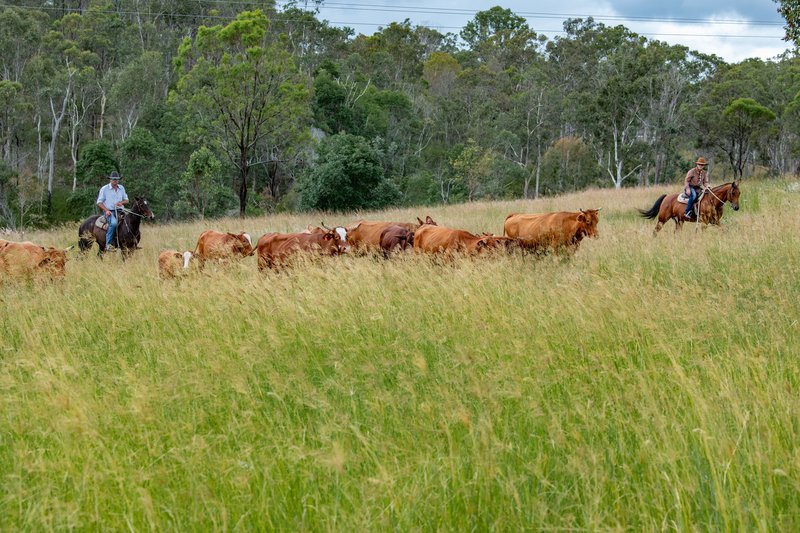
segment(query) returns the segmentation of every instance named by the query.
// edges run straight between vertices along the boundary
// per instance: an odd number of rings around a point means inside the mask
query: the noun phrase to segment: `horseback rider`
[[[688,199],[687,206],[684,215],[686,219],[692,219],[693,207],[700,194],[701,188],[708,187],[708,181],[706,168],[708,164],[704,157],[699,157],[694,168],[690,169],[685,178],[685,187],[684,192]]]
[[[112,244],[115,237],[118,223],[117,214],[117,208],[124,206],[129,200],[124,188],[120,183],[121,178],[117,171],[113,170],[109,177],[110,182],[101,188],[96,202],[98,206],[103,212],[108,222],[108,229],[106,235],[106,251],[116,251]]]

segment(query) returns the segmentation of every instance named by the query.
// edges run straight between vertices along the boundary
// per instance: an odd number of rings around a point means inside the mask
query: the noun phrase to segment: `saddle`
[[[676,201],[679,203],[686,204],[688,203],[689,197],[684,191],[680,193]],[[698,196],[696,203],[696,205],[699,205],[700,201],[704,195],[705,194],[705,190],[701,190]]]
[[[106,215],[102,215],[95,221],[95,227],[104,230],[102,231],[107,231],[109,226],[108,221],[105,216]],[[120,212],[118,215],[118,225],[124,217],[124,212]]]

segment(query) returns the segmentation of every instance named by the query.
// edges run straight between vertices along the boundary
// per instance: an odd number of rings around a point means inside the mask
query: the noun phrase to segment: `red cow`
[[[270,268],[275,269],[297,254],[304,253],[323,255],[336,255],[346,252],[348,248],[346,230],[340,226],[334,229],[326,230],[317,227],[310,231],[301,233],[269,233],[262,236],[257,243],[258,267],[260,271]]]

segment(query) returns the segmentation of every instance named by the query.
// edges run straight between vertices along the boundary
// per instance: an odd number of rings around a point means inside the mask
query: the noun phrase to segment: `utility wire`
[[[201,20],[236,20],[236,16],[205,14],[189,14],[165,12],[147,12],[120,10],[94,10],[93,12],[105,14],[130,15],[143,15],[179,18],[191,18]],[[639,32],[634,32],[643,36],[673,37],[708,37],[750,39],[765,39],[782,40],[782,36],[770,35],[715,34],[678,33]],[[84,9],[67,7],[19,5],[4,4],[0,3],[0,8],[14,8],[30,10],[72,12],[82,13],[89,10]],[[385,27],[392,23],[379,23],[348,21],[318,21],[336,25],[340,25],[348,27],[357,26],[364,26]],[[276,22],[307,24],[315,24],[315,22],[302,19],[291,19],[278,16]],[[542,34],[567,34],[564,29],[539,29],[535,32]],[[434,24],[430,24],[426,27],[441,29],[448,29],[461,30],[464,26],[449,26]],[[232,2],[218,2],[222,4],[234,3]],[[235,2],[241,4],[245,4],[248,2]]]
[[[586,18],[591,17],[597,20],[619,20],[623,21],[630,20],[646,22],[670,22],[686,24],[714,24],[764,26],[783,26],[784,23],[776,21],[754,21],[742,19],[730,19],[663,17],[630,16],[616,15],[592,15],[568,13],[513,11],[513,14],[526,18],[555,18],[564,20],[570,18]],[[404,12],[426,14],[474,15],[482,10],[474,10],[421,6],[388,6],[376,4],[325,2],[317,9],[330,9],[364,11],[393,12]],[[296,5],[292,3],[284,3],[282,7],[290,7]]]

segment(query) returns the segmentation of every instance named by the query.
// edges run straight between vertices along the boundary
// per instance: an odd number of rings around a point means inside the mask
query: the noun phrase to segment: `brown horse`
[[[139,226],[142,218],[154,219],[155,217],[144,197],[136,197],[131,209],[124,212],[118,223],[116,235],[117,247],[121,250],[123,259],[127,258],[136,249],[141,238]],[[78,232],[79,238],[79,245],[81,252],[87,252],[93,245],[93,241],[97,242],[99,249],[98,255],[102,258],[105,248],[106,230],[97,227],[95,223],[100,215],[93,215],[85,220],[81,225]]]
[[[719,225],[723,212],[724,202],[730,202],[731,206],[735,211],[739,209],[740,188],[737,181],[706,189],[699,201],[700,223]],[[686,205],[677,201],[679,194],[660,196],[650,210],[638,210],[641,216],[648,219],[659,218],[654,231],[654,235],[671,219],[675,220],[677,230],[681,229],[683,222],[696,222],[697,218],[695,214],[688,219],[684,216]]]

